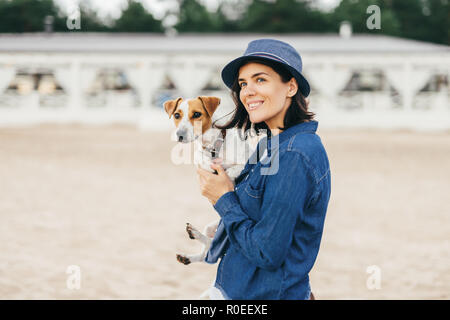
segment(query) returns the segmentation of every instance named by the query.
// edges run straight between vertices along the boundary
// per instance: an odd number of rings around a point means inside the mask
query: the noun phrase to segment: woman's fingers
[[[214,204],[224,193],[234,190],[234,185],[221,165],[215,164],[211,164],[211,168],[217,171],[217,174],[213,174],[207,170],[201,168],[197,168],[197,170],[201,194],[207,198],[210,202]]]
[[[219,175],[221,175],[226,172],[224,171],[223,167],[219,164],[216,164],[214,163],[209,166],[214,170],[216,170]]]
[[[211,175],[212,175],[212,173],[206,170],[201,168],[197,168],[197,172],[199,175],[199,176],[203,177],[207,177]]]
[[[203,196],[207,196],[208,192],[208,187],[209,179],[208,175],[212,174],[203,169],[199,168],[197,170],[200,188],[201,193]]]

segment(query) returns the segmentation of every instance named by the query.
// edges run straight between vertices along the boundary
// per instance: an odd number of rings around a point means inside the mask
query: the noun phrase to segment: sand
[[[200,228],[218,217],[208,200],[200,195],[195,169],[190,165],[174,165],[170,160],[170,153],[175,144],[170,139],[170,132],[143,132],[127,126],[96,127],[44,125],[26,128],[0,128],[0,299],[196,299],[213,281],[217,265],[198,264],[186,266],[176,262],[176,252],[196,253],[202,246],[188,238],[184,230],[186,221]],[[450,133],[419,133],[396,131],[319,131],[330,158],[332,174],[332,193],[319,256],[310,275],[312,288],[317,299],[450,299],[450,284],[449,218],[450,212]],[[79,290],[68,285],[74,274],[67,273],[68,266],[79,266]]]

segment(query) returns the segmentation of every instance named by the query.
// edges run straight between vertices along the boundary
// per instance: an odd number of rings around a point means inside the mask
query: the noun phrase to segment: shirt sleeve
[[[269,269],[275,269],[282,265],[286,257],[293,238],[294,229],[298,219],[302,218],[307,201],[314,185],[309,166],[304,162],[306,161],[299,152],[287,152],[280,156],[278,172],[267,177],[261,205],[261,219],[257,221],[251,219],[243,210],[234,191],[225,194],[217,201],[214,207],[221,217],[230,240],[233,245],[238,247],[245,256],[259,267]]]

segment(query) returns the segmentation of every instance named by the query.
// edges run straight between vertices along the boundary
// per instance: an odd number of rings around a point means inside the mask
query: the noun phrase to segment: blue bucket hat
[[[300,54],[290,45],[281,41],[273,39],[259,39],[250,42],[243,56],[235,59],[226,65],[223,69],[221,75],[223,80],[227,87],[231,88],[238,74],[239,68],[246,62],[252,60],[270,60],[279,63],[287,69],[297,81],[301,93],[306,97],[310,94],[310,88],[309,84],[302,74],[302,60]]]

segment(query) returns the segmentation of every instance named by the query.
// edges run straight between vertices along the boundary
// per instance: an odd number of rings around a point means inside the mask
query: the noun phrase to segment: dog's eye
[[[180,114],[179,113],[175,113],[174,116],[175,119],[179,119],[180,118]]]
[[[194,112],[193,117],[194,118],[199,118],[202,114],[199,112]]]

